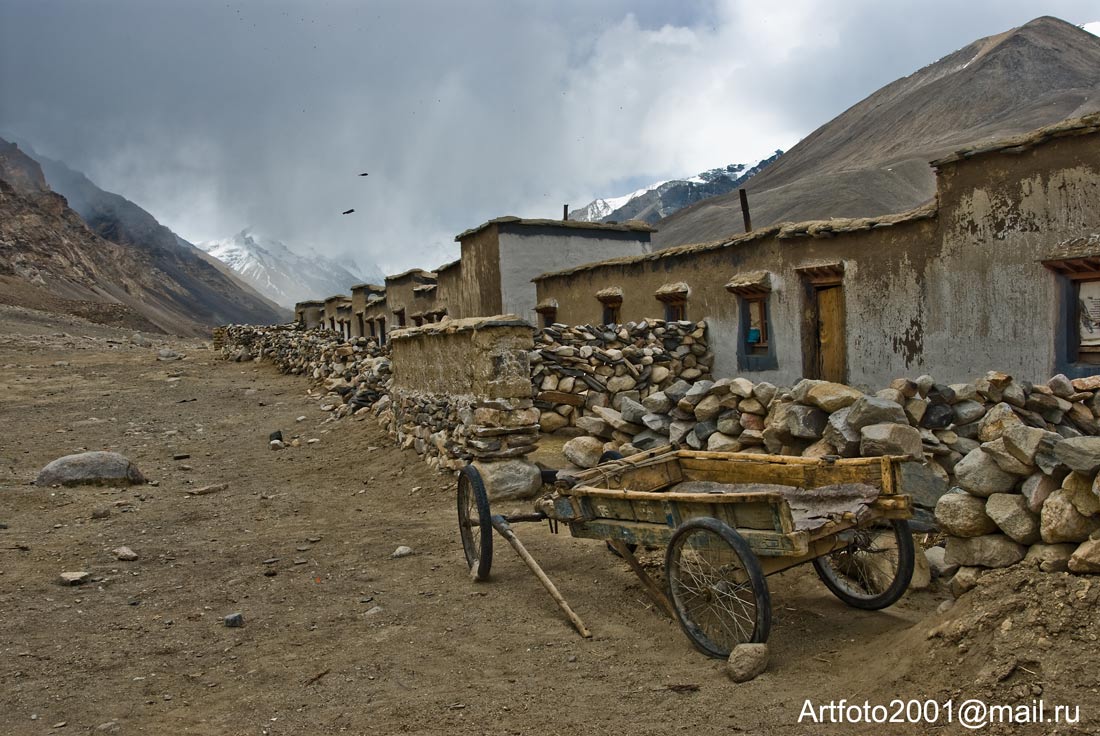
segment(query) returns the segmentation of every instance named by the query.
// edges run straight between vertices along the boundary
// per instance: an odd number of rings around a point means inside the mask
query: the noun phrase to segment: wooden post
[[[569,217],[569,204],[563,204],[563,214],[562,221],[568,221]]]
[[[527,565],[565,613],[578,632],[585,638],[591,638],[592,634],[579,617],[571,608],[553,583],[530,554],[520,542],[505,519],[499,515],[492,515],[491,520],[493,526],[509,543],[520,557]]]
[[[739,188],[739,195],[743,217],[745,232],[750,232],[752,228],[747,196],[747,191],[743,188]]]

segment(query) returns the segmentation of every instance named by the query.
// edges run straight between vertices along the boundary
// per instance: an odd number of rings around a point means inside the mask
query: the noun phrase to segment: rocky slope
[[[737,190],[753,177],[775,162],[782,155],[783,151],[776,151],[774,155],[753,164],[731,164],[725,167],[706,171],[687,179],[665,181],[620,197],[605,199],[597,199],[585,206],[570,212],[570,219],[593,222],[620,222],[628,220],[640,220],[652,224],[692,204]]]
[[[276,322],[286,319],[287,314],[244,289],[206,260],[203,254],[157,222],[151,215],[122,197],[100,190],[83,176],[69,170],[67,178],[55,175],[83,212],[71,208],[65,197],[52,190],[39,163],[14,145],[0,139],[0,275],[2,299],[6,303],[80,315],[96,321],[179,334],[207,334],[209,326],[231,322]]]
[[[935,181],[928,161],[964,145],[1006,137],[1100,109],[1100,38],[1057,18],[1042,17],[1004,33],[979,40],[879,90],[813,132],[747,185],[754,226],[797,220],[870,216],[913,208],[934,196]],[[742,230],[739,196],[734,192],[687,207],[660,222],[653,241],[658,248],[721,238]]]
[[[338,262],[315,252],[299,254],[280,241],[259,235],[246,228],[229,239],[200,242],[197,246],[226,265],[243,280],[265,296],[283,307],[292,308],[296,302],[320,298],[339,293],[347,293],[352,285],[365,282],[383,283],[384,276],[377,268],[366,274],[357,274]]]

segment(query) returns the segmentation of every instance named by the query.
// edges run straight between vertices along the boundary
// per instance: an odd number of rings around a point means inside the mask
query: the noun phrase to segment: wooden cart
[[[479,473],[472,465],[462,471],[458,487],[458,514],[464,552],[474,580],[485,580],[490,573],[494,528],[513,545],[585,636],[588,631],[516,538],[511,523],[549,520],[552,530],[565,523],[574,537],[602,540],[629,563],[652,597],[678,621],[696,648],[712,657],[725,658],[738,643],[767,641],[772,620],[767,575],[810,561],[824,584],[845,603],[863,609],[881,609],[894,603],[908,587],[914,567],[914,546],[907,520],[911,515],[910,501],[898,488],[900,458],[817,459],[756,454],[703,452],[663,448],[625,458],[610,452],[599,466],[563,481],[546,472],[547,492],[536,501],[534,513],[508,517],[491,514],[487,493]],[[665,547],[665,587],[659,587],[633,555],[636,546]]]

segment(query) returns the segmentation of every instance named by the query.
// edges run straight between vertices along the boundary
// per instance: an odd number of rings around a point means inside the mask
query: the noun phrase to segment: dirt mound
[[[1080,706],[1080,723],[1073,727],[1063,727],[1063,733],[1095,733],[1100,724],[1100,680],[1095,671],[1100,623],[1100,578],[1062,573],[1047,574],[1019,564],[1008,569],[987,571],[972,590],[964,594],[945,611],[923,619],[902,636],[886,652],[881,665],[863,672],[863,683],[869,691],[903,693],[905,697],[933,698],[939,700],[977,698],[988,704],[1027,705],[1042,699],[1048,712],[1056,705]],[[1049,733],[1051,729],[1033,731]]]

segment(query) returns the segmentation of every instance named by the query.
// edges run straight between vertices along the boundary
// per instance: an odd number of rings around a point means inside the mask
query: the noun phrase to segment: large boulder
[[[94,451],[65,456],[50,462],[37,475],[34,484],[40,486],[62,485],[69,486],[86,484],[111,486],[141,484],[146,482],[144,475],[128,458],[116,452]]]
[[[860,451],[861,437],[859,430],[852,429],[847,420],[851,410],[849,406],[830,415],[823,433],[823,438],[835,448],[839,454],[845,457],[853,457],[858,455]]]
[[[1059,483],[1051,477],[1043,473],[1039,472],[1028,477],[1021,486],[1022,495],[1027,499],[1029,510],[1038,513],[1046,500],[1054,491],[1059,489]]]
[[[1016,484],[1019,477],[1002,470],[988,453],[979,448],[968,453],[955,467],[955,474],[959,485],[972,494],[980,496],[988,496],[994,493],[1002,493],[1012,491]]]
[[[969,567],[1001,568],[1010,566],[1022,560],[1026,554],[1026,548],[1005,535],[999,534],[990,534],[981,536],[968,538],[956,537],[947,537],[945,563]]]
[[[978,439],[983,442],[988,442],[1000,438],[1008,428],[1024,424],[1022,420],[1018,417],[1009,404],[1002,402],[991,408],[979,422]]]
[[[861,391],[842,384],[830,382],[820,382],[810,386],[805,394],[804,402],[820,409],[830,414],[838,410],[849,406],[864,395]]]
[[[1021,461],[1006,449],[1004,438],[1002,437],[995,440],[983,443],[980,447],[992,457],[999,467],[1006,472],[1021,476],[1027,476],[1034,472],[1035,466]]]
[[[642,399],[642,404],[650,413],[665,414],[672,408],[673,403],[663,391],[658,391]]]
[[[1040,528],[1038,515],[1030,511],[1026,498],[1020,494],[995,493],[989,496],[986,502],[986,513],[1004,533],[1018,543],[1025,545],[1032,545],[1040,540]]]
[[[913,503],[919,507],[931,509],[935,507],[940,498],[947,492],[947,481],[945,477],[935,470],[928,464],[922,462],[912,461],[898,464],[899,476],[899,484],[903,491],[911,496]]]
[[[790,437],[806,439],[817,439],[821,438],[828,419],[827,415],[818,408],[793,403],[788,410],[783,428]]]
[[[622,419],[628,422],[636,424],[643,424],[643,418],[648,412],[644,405],[629,398],[623,397],[620,401],[619,409]]]
[[[998,530],[998,526],[987,514],[985,501],[981,498],[957,490],[941,496],[935,507],[935,518],[941,529],[948,534],[959,537],[976,537],[990,534]]]
[[[1082,543],[1074,552],[1068,562],[1068,570],[1077,573],[1100,573],[1100,539],[1089,539]]]
[[[540,492],[542,485],[541,472],[538,466],[524,460],[514,459],[499,461],[475,461],[472,465],[481,475],[490,502],[523,500],[533,498]]]
[[[1079,513],[1066,491],[1059,489],[1051,494],[1043,505],[1040,514],[1040,529],[1042,541],[1048,544],[1076,542],[1082,542],[1100,527],[1100,518],[1090,518]]]
[[[856,431],[873,424],[891,423],[908,425],[908,419],[902,406],[898,403],[890,400],[868,396],[862,396],[851,405],[847,420],[849,427]]]
[[[1038,567],[1040,571],[1049,573],[1067,571],[1069,560],[1077,548],[1076,544],[1050,544],[1038,543],[1030,546],[1022,564]]]
[[[1057,458],[1072,470],[1094,476],[1100,469],[1100,437],[1075,437],[1059,442],[1053,450]]]
[[[562,451],[566,458],[575,465],[582,468],[591,468],[596,466],[603,451],[603,441],[595,437],[583,436],[574,438],[564,444]]]
[[[899,456],[906,456],[918,459],[923,457],[922,441],[919,430],[906,424],[880,423],[865,426],[861,428],[860,454],[864,456],[880,456],[884,455]]]
[[[1006,451],[1022,463],[1030,465],[1036,463],[1036,457],[1042,448],[1052,453],[1055,444],[1061,441],[1061,437],[1055,433],[1021,424],[1007,427],[1001,437]]]

